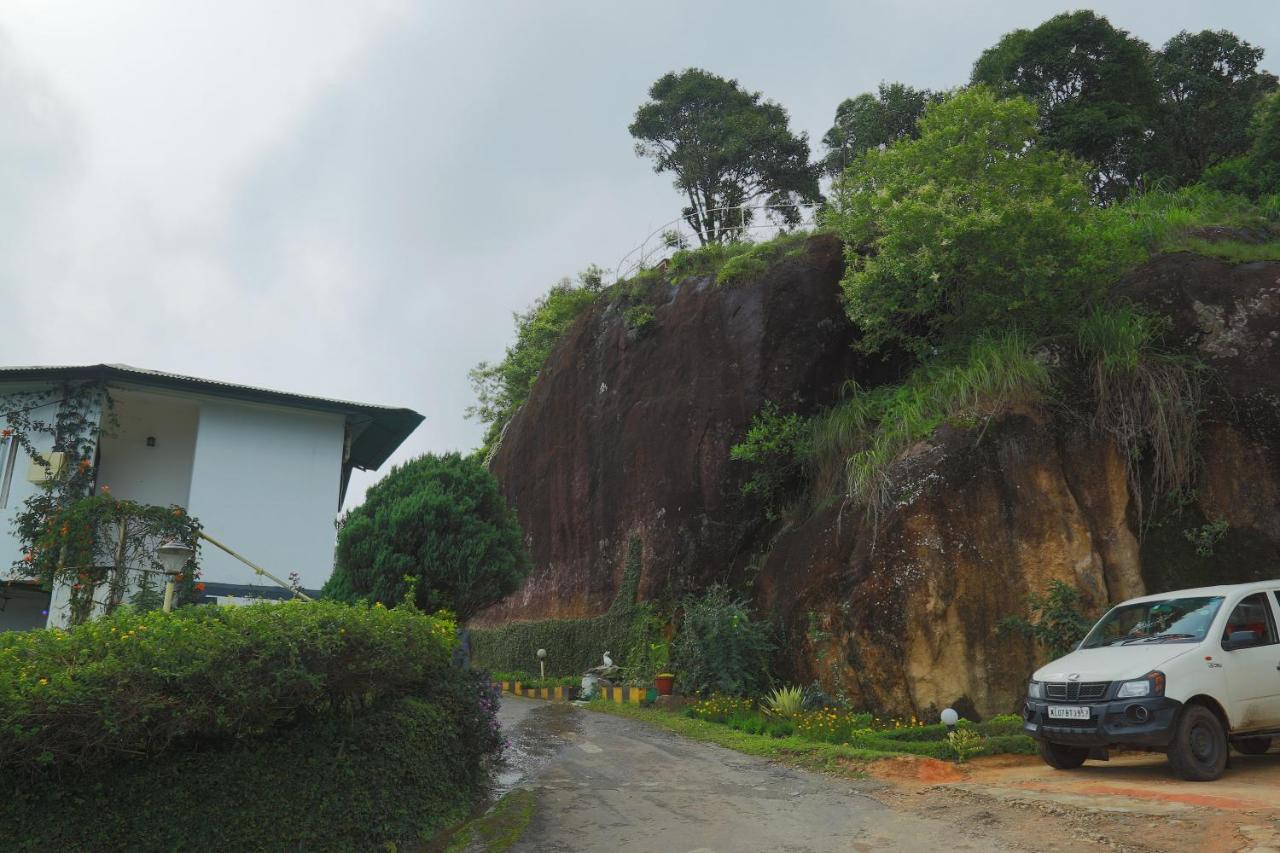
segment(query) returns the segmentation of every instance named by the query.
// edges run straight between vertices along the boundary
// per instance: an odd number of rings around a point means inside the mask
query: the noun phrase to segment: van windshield
[[[1079,648],[1093,648],[1117,645],[1157,643],[1195,643],[1203,640],[1223,600],[1222,596],[1202,597],[1168,598],[1118,606],[1106,614],[1087,635]]]

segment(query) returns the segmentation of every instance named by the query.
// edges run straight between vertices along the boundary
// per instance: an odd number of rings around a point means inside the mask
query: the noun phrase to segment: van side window
[[[1229,639],[1232,632],[1251,631],[1263,638],[1261,645],[1271,645],[1277,642],[1276,629],[1270,604],[1265,593],[1256,593],[1245,598],[1236,606],[1229,619],[1223,637],[1224,642]]]

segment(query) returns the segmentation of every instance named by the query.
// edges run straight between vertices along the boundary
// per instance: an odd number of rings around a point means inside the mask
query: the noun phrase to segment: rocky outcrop
[[[949,705],[980,715],[1014,710],[1035,653],[1027,639],[998,632],[1000,620],[1025,611],[1026,596],[1058,578],[1082,590],[1094,609],[1145,590],[1280,574],[1280,309],[1280,264],[1231,265],[1187,254],[1160,257],[1125,280],[1115,293],[1171,315],[1174,337],[1198,352],[1216,380],[1204,419],[1203,469],[1197,494],[1166,506],[1148,530],[1137,523],[1124,460],[1112,442],[1089,431],[1086,419],[1015,410],[981,432],[945,427],[913,450],[898,504],[874,523],[857,507],[835,504],[780,528],[739,493],[746,471],[728,457],[762,404],[771,400],[804,412],[832,401],[847,378],[871,385],[894,371],[890,364],[860,360],[839,299],[841,248],[830,238],[813,238],[800,256],[788,255],[751,283],[718,287],[706,278],[659,286],[645,296],[656,309],[651,327],[628,329],[623,302],[598,305],[581,318],[555,350],[526,403],[506,431],[492,465],[527,534],[535,569],[523,588],[474,623],[599,614],[608,608],[621,576],[626,541],[635,534],[645,543],[640,597],[697,589],[718,580],[752,585],[759,605],[781,628],[789,680],[817,680],[866,707],[911,713]],[[1213,554],[1197,554],[1187,535],[1214,524]]]

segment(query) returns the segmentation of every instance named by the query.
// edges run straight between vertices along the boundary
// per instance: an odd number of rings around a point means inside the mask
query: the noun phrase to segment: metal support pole
[[[299,590],[295,589],[289,584],[246,558],[229,547],[210,536],[201,530],[197,535],[240,561],[252,569],[259,575],[267,578],[283,588],[288,589],[297,597],[305,601],[312,601],[314,600]]]
[[[175,593],[175,582],[172,576],[168,576],[165,587],[163,610],[164,614],[172,612]]]

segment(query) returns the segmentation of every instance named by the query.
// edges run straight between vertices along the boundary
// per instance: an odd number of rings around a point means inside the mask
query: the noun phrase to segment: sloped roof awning
[[[352,437],[349,458],[344,466],[342,489],[344,494],[350,467],[371,470],[378,469],[425,418],[411,409],[337,400],[144,369],[120,364],[99,364],[86,366],[20,367],[0,368],[0,382],[53,382],[100,381],[111,385],[202,394],[247,402],[342,415],[346,418]]]

